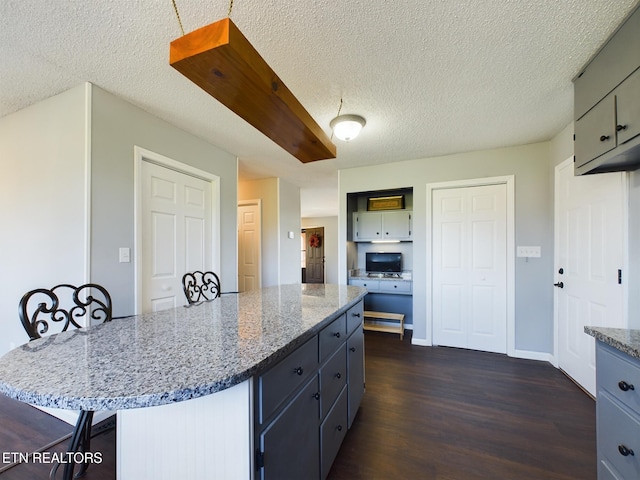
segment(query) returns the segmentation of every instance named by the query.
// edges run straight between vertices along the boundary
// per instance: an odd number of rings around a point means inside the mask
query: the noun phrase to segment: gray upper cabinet
[[[575,155],[575,174],[597,173],[611,171],[632,170],[640,166],[640,10],[638,8],[608,41],[599,52],[585,67],[582,72],[574,81]]]
[[[408,241],[412,240],[412,212],[407,210],[399,210],[397,211],[373,212],[355,212],[353,224],[354,228],[353,237],[355,242],[381,240],[393,240]]]
[[[640,135],[640,69],[639,69],[616,89],[617,119],[616,125],[617,141],[619,145],[627,142]]]
[[[575,166],[579,167],[608,152],[615,148],[616,144],[615,139],[615,96],[611,93],[583,117],[575,123],[575,134],[576,140],[574,148],[575,158]]]

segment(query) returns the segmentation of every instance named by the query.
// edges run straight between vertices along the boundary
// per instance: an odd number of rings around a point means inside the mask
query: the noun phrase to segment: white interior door
[[[624,207],[626,199],[623,173],[612,173],[574,177],[574,163],[570,160],[558,166],[555,173],[556,203],[556,273],[555,305],[556,313],[558,366],[595,397],[595,343],[593,338],[584,333],[584,325],[608,327],[624,327],[626,323],[623,306],[624,294],[623,285],[618,283],[618,269],[624,274]]]
[[[149,162],[142,161],[142,213],[142,241],[140,250],[142,258],[142,308],[144,312],[162,310],[184,304],[185,300],[181,280],[185,272],[196,270],[212,270],[212,217],[211,182]]]
[[[244,291],[261,288],[261,203],[257,200],[238,205],[238,221],[239,225],[238,240],[238,288],[240,292]]]
[[[432,205],[432,237],[433,279],[432,283],[433,343],[437,345],[458,347],[502,353],[507,352],[507,188],[505,184],[490,185],[433,190]]]

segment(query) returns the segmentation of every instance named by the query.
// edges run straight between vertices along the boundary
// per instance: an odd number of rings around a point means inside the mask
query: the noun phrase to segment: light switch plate
[[[517,257],[536,258],[541,258],[541,246],[517,246]]]
[[[122,263],[130,263],[130,248],[126,247],[122,247],[120,248],[119,249],[119,262]]]

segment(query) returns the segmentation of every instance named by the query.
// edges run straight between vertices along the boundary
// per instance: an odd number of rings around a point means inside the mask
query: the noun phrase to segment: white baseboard
[[[553,355],[549,353],[541,352],[530,351],[520,350],[514,350],[512,357],[532,360],[545,361],[553,364]]]
[[[424,346],[431,346],[430,342],[429,344],[426,338],[424,339],[413,337],[412,338],[411,343],[413,344],[411,345]]]

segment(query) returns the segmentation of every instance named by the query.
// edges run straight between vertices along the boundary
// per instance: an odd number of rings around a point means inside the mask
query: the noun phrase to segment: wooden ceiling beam
[[[173,41],[170,45],[170,65],[295,157],[304,163],[336,157],[336,148],[324,131],[316,122],[229,18],[226,18],[196,30]]]

